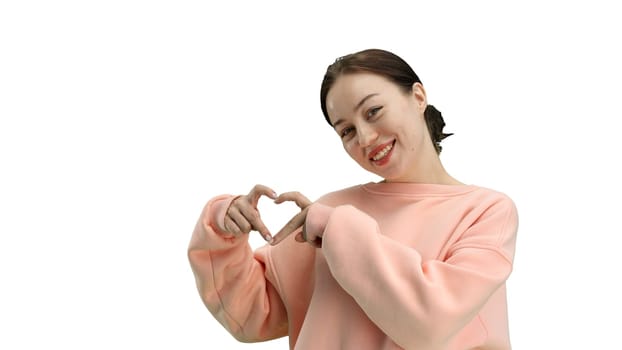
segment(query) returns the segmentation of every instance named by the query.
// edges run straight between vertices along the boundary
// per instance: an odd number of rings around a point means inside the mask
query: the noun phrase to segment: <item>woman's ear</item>
[[[412,93],[418,105],[424,110],[427,105],[427,96],[425,90],[423,86],[420,82],[417,82],[412,85]]]

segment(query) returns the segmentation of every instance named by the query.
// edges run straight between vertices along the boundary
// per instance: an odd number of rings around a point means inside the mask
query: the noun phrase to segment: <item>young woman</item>
[[[240,341],[250,342],[288,336],[291,349],[510,349],[505,282],[512,270],[518,219],[514,202],[504,194],[487,188],[463,184],[448,174],[439,159],[444,124],[441,114],[427,102],[425,89],[409,65],[394,53],[373,49],[341,57],[328,67],[321,88],[321,105],[324,116],[341,139],[345,150],[361,167],[383,178],[382,182],[362,184],[327,194],[313,203],[296,191],[277,195],[269,187],[257,185],[245,196],[220,195],[209,201],[203,211],[192,236],[188,254],[202,300],[213,315]],[[294,201],[303,209],[273,238],[260,219],[256,204],[261,196],[268,196],[277,202]],[[270,243],[253,252],[247,242],[249,231],[257,231]]]

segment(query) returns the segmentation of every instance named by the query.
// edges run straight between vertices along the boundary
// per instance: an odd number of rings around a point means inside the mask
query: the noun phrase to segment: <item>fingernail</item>
[[[265,241],[269,243],[272,243],[273,239],[273,237],[269,235],[265,235],[267,236],[264,236]]]

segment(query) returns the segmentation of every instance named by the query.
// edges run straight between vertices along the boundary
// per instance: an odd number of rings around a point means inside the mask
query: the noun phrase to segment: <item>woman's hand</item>
[[[230,233],[237,236],[243,234],[247,234],[252,230],[258,231],[267,242],[271,242],[272,238],[271,234],[261,219],[257,206],[261,196],[266,196],[274,200],[278,199],[274,190],[266,186],[257,184],[247,195],[240,196],[233,200],[227,211],[224,221],[225,230]]]
[[[298,207],[301,208],[301,212],[294,216],[274,237],[270,244],[275,245],[279,243],[292,233],[301,227],[302,227],[302,231],[295,236],[295,240],[299,242],[308,242],[316,247],[321,247],[322,236],[318,236],[308,237],[305,228],[305,223],[309,206],[312,202],[299,192],[289,192],[279,195],[274,202],[278,204],[287,201],[294,201]]]

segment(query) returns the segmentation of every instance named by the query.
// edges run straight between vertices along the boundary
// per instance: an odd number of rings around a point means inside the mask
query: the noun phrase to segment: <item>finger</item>
[[[231,217],[226,216],[224,222],[224,228],[226,232],[233,234],[237,236],[242,234],[242,232],[235,222],[230,218]]]
[[[296,215],[287,223],[284,226],[273,238],[270,244],[275,245],[279,243],[292,233],[298,229],[304,224],[308,210],[304,209]]]
[[[254,208],[247,205],[248,206],[241,206],[240,209],[242,214],[251,226],[249,230],[255,230],[259,232],[265,240],[269,242],[272,240],[272,236],[270,232],[266,226],[261,219],[258,210]]]
[[[287,192],[280,195],[273,201],[277,204],[278,204],[282,203],[286,201],[291,201],[295,202],[298,207],[302,209],[306,207],[311,204],[311,201],[306,197],[299,192],[295,191],[291,191],[293,192]]]
[[[248,196],[250,201],[254,207],[256,207],[261,196],[264,195],[272,199],[276,199],[278,197],[277,196],[276,192],[272,189],[268,187],[263,185],[258,184],[253,187],[253,189],[249,192]]]
[[[237,207],[230,207],[229,212],[228,210],[227,216],[235,223],[237,227],[240,231],[242,233],[248,234],[252,228],[252,226],[247,219],[243,213],[241,213],[239,208]]]

